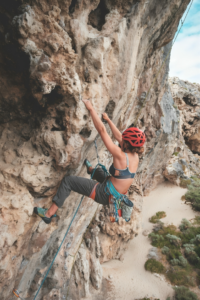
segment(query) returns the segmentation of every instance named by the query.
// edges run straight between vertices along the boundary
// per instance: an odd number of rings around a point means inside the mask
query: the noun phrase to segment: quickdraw
[[[15,296],[20,299],[23,300],[23,298],[21,298],[18,290],[17,289],[13,289],[13,291],[12,291]]]
[[[119,221],[119,217],[121,217],[121,203],[115,199],[111,194],[109,197],[109,217],[111,222],[117,222]]]

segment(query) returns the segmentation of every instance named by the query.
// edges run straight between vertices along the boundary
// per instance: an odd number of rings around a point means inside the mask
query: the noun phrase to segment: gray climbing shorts
[[[105,193],[105,189],[106,181],[107,181],[106,176],[101,168],[97,168],[93,176],[93,179],[89,179],[81,177],[75,176],[65,176],[62,181],[59,187],[55,196],[54,196],[52,201],[60,208],[63,204],[65,200],[70,194],[71,191],[73,191],[88,197],[94,198],[95,202],[99,203],[103,205],[109,205],[109,197],[110,196]],[[96,186],[96,193],[95,198],[91,197],[95,189]],[[99,184],[96,183],[99,182]]]

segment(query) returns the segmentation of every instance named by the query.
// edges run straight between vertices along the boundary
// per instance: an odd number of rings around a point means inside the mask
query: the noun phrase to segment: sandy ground
[[[168,296],[173,295],[173,290],[170,284],[165,280],[164,276],[157,277],[144,269],[144,265],[146,261],[149,250],[152,246],[148,237],[141,234],[145,230],[151,231],[153,226],[148,220],[152,216],[159,211],[166,211],[167,216],[161,220],[166,224],[170,224],[179,225],[182,219],[185,218],[189,220],[193,218],[197,213],[193,211],[189,205],[184,204],[184,201],[181,200],[181,196],[184,195],[187,190],[166,182],[159,185],[155,190],[151,192],[149,196],[144,197],[142,220],[142,228],[140,234],[129,243],[127,251],[125,252],[123,261],[113,260],[103,264],[103,276],[106,278],[111,277],[111,283],[113,287],[112,291],[107,299],[123,300],[132,300],[145,297],[145,296],[158,298],[161,300],[165,300]]]

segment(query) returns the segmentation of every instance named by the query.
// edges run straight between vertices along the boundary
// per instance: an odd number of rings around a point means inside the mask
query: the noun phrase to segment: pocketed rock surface
[[[33,299],[40,284],[58,248],[80,199],[77,194],[72,193],[49,227],[32,214],[34,206],[48,207],[64,175],[88,176],[82,163],[87,156],[93,164],[97,163],[94,142],[98,134],[80,97],[89,97],[99,116],[105,111],[121,131],[134,122],[152,81],[170,50],[172,40],[177,29],[178,23],[190,0],[118,1],[107,0],[37,1],[8,0],[0,3],[0,140],[0,210],[1,214],[0,265],[0,279],[1,299],[13,299],[12,289],[17,287],[23,299]],[[146,132],[147,140],[146,153],[142,159],[134,183],[129,192],[130,198],[134,200],[135,208],[131,222],[126,224],[122,219],[119,224],[109,224],[106,208],[102,208],[89,199],[85,199],[60,252],[39,294],[37,299],[80,299],[87,296],[97,300],[102,283],[101,262],[114,258],[120,258],[128,241],[133,238],[140,228],[140,214],[142,207],[142,191],[146,194],[167,176],[162,173],[181,141],[184,150],[185,144],[180,127],[180,115],[175,107],[168,82],[169,57],[157,78],[136,125]],[[99,138],[97,142],[102,164],[108,166],[111,160]],[[81,291],[77,297],[77,290]]]

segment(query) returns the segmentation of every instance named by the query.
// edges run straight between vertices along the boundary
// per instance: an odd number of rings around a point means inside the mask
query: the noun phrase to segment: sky
[[[194,0],[191,8],[183,26],[175,43],[172,49],[170,65],[170,74],[169,72],[170,77],[176,76],[183,80],[187,80],[193,83],[193,82],[200,83],[200,0]],[[183,20],[185,13],[182,18]]]

